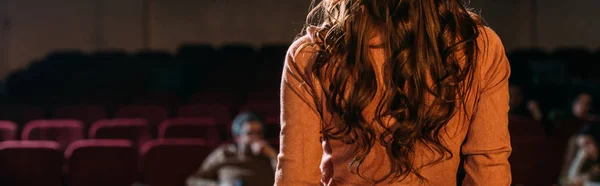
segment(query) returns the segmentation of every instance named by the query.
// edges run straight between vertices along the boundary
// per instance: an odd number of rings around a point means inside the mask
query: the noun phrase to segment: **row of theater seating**
[[[529,129],[540,128],[538,122],[534,122],[525,118],[511,117],[509,127],[513,137],[512,141],[513,153],[510,159],[515,183],[521,183],[531,185],[544,185],[556,182],[563,157],[562,153],[566,148],[567,132],[560,136],[546,136]],[[22,133],[22,140],[52,140],[57,142],[56,149],[66,149],[68,153],[70,147],[83,137],[81,123],[73,120],[37,120],[26,125]],[[105,138],[120,139],[129,139],[132,148],[144,149],[144,144],[148,144],[151,137],[147,132],[149,127],[148,121],[141,119],[115,119],[113,120],[101,120],[91,126],[88,137],[97,140]],[[213,131],[218,129],[216,122],[211,118],[180,118],[165,120],[160,126],[158,136],[159,140],[167,141],[173,138],[193,138],[204,139],[204,143],[208,145],[214,145],[216,138]],[[277,143],[279,128],[275,123],[276,119],[270,119],[273,124],[266,127],[272,131],[267,133],[273,143]],[[2,128],[15,129],[15,125],[8,122],[3,122]],[[579,122],[573,121],[563,125],[572,128],[579,126]],[[528,132],[530,133],[518,133],[518,131]],[[546,163],[536,163],[541,161]]]
[[[148,141],[139,150],[128,140],[104,140],[79,140],[69,145],[63,153],[59,144],[53,141],[10,141],[0,142],[0,185],[15,186],[130,186],[137,182],[153,186],[167,186],[184,185],[186,177],[192,174],[201,164],[203,159],[216,147],[200,139],[169,139]]]
[[[266,117],[266,137],[276,148],[279,142],[278,105],[271,102],[250,102],[243,106],[230,106],[203,101],[204,104],[181,105],[175,109],[173,114],[158,104],[126,105],[115,110],[114,117],[127,119],[106,119],[109,115],[103,106],[63,106],[55,109],[52,117],[64,119],[39,119],[44,116],[42,109],[34,107],[5,107],[7,112],[0,112],[3,116],[16,118],[26,121],[21,132],[21,141],[15,141],[10,139],[18,139],[18,126],[10,121],[0,121],[0,138],[7,141],[0,143],[0,185],[25,186],[79,185],[98,186],[112,185],[117,186],[129,186],[135,181],[154,186],[164,186],[183,185],[185,178],[198,168],[204,158],[218,144],[228,140],[232,116],[237,110],[252,110]],[[88,128],[87,140],[84,132]]]
[[[179,106],[172,115],[162,106],[136,105],[129,105],[118,108],[114,114],[115,119],[105,119],[109,115],[103,106],[66,106],[56,108],[53,115],[55,119],[38,119],[44,116],[43,111],[34,107],[6,107],[7,111],[0,114],[7,117],[22,116],[23,126],[21,132],[21,141],[17,141],[19,127],[12,121],[0,121],[0,148],[0,185],[25,186],[79,185],[98,186],[112,185],[117,186],[129,186],[135,181],[154,186],[162,186],[183,185],[185,178],[198,168],[204,158],[218,144],[229,141],[232,113],[237,110],[222,104],[196,104]],[[239,110],[252,110],[265,117],[267,140],[276,147],[279,142],[278,105],[267,103],[251,103],[244,106],[238,106]]]
[[[81,105],[59,106],[54,109],[50,117],[46,113],[44,109],[38,107],[25,105],[7,105],[0,107],[0,120],[10,120],[22,125],[32,120],[50,118],[57,119],[75,119],[80,120],[87,126],[98,120],[115,117],[116,118],[142,118],[147,119],[153,127],[167,118],[172,117],[211,117],[215,119],[219,125],[229,125],[232,119],[232,114],[241,111],[252,111],[266,118],[271,117],[278,117],[279,113],[279,106],[277,102],[248,102],[247,104],[239,106],[230,106],[222,104],[200,104],[180,105],[173,109],[168,109],[158,105],[124,105],[117,108],[114,113],[102,106],[98,105]]]
[[[86,138],[95,139],[128,139],[136,146],[141,147],[145,142],[155,138],[162,139],[185,138],[203,139],[211,144],[217,144],[231,139],[224,135],[229,135],[229,133],[223,131],[230,129],[229,125],[219,125],[214,118],[198,117],[194,118],[172,118],[164,120],[160,125],[156,126],[150,125],[146,119],[109,119],[97,121],[89,127],[88,134],[84,133],[85,129],[83,123],[77,120],[35,120],[28,123],[22,130],[20,140],[50,140],[58,142],[63,149],[75,141]],[[0,121],[0,141],[18,140],[18,129],[17,125],[9,121]],[[279,143],[279,125],[276,118],[268,118],[266,124],[265,138],[275,145]]]

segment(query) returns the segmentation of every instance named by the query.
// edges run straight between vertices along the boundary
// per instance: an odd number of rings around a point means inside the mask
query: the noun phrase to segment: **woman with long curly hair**
[[[306,28],[288,50],[282,79],[281,96],[281,147],[278,158],[275,185],[433,185],[438,186],[462,184],[467,185],[511,185],[511,176],[508,158],[511,152],[508,124],[509,99],[508,82],[510,67],[502,44],[499,38],[490,28],[486,27],[480,17],[465,7],[460,0],[325,0],[313,3],[314,8],[308,16]],[[458,169],[464,169],[464,178],[458,178]]]

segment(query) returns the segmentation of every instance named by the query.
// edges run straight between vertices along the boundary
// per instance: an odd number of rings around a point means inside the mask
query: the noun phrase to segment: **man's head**
[[[573,103],[573,107],[572,109],[573,115],[574,115],[579,118],[585,118],[589,115],[591,110],[592,110],[593,104],[593,98],[590,93],[586,93],[585,92],[578,95],[578,96]]]
[[[264,135],[264,124],[261,118],[254,114],[249,112],[244,112],[237,115],[232,124],[232,133],[235,140],[239,143],[247,143],[252,141],[259,140],[263,139]]]

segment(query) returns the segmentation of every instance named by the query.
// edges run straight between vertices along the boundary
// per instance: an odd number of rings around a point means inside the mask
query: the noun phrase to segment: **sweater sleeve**
[[[278,162],[275,179],[275,185],[281,185],[285,186],[290,185],[300,186],[305,185],[319,185],[321,177],[320,164],[323,151],[320,142],[321,120],[315,109],[313,100],[309,92],[305,81],[301,78],[303,75],[302,71],[313,55],[306,49],[302,49],[302,43],[306,43],[307,37],[298,39],[290,48],[286,58],[282,77],[281,90],[281,147],[278,156]]]
[[[462,151],[465,156],[464,166],[466,175],[462,185],[477,186],[481,185],[490,186],[509,186],[511,183],[511,171],[508,159],[512,150],[510,142],[510,137],[508,129],[509,95],[508,86],[508,79],[510,75],[510,66],[500,39],[490,28],[484,28],[481,32],[480,42],[478,43],[480,50],[478,61],[480,68],[478,66],[479,84],[479,98],[474,117],[469,126],[466,140],[462,147]]]

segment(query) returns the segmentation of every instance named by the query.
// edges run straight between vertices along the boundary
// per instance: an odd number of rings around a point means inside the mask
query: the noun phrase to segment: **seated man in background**
[[[198,172],[189,177],[187,181],[187,186],[210,186],[214,185],[225,186],[258,186],[273,185],[274,177],[274,171],[277,161],[277,151],[272,147],[263,139],[264,125],[263,121],[253,113],[240,113],[234,120],[232,126],[232,132],[235,142],[222,145],[213,151],[204,161]]]

